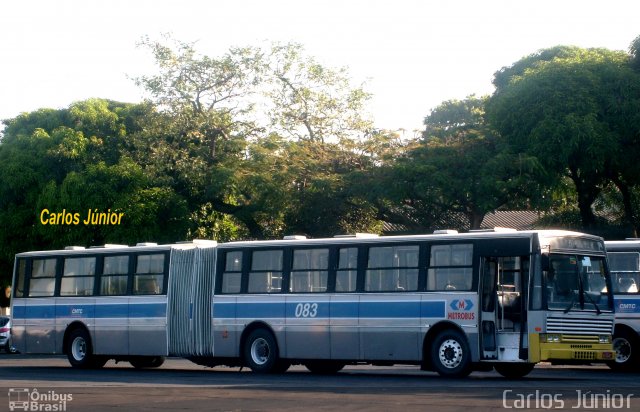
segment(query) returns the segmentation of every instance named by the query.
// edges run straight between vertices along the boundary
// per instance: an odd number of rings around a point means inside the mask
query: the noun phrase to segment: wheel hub
[[[442,365],[448,368],[452,369],[459,366],[462,361],[463,355],[462,351],[462,347],[459,342],[453,339],[447,339],[440,345],[439,352],[439,358]]]

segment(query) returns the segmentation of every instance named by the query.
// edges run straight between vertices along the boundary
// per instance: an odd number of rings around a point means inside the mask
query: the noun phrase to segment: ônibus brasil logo
[[[53,390],[42,392],[37,389],[19,388],[10,388],[8,392],[9,404],[10,411],[22,410],[25,411],[67,411],[67,403],[73,400],[73,395],[69,393],[60,393]]]
[[[447,319],[452,320],[475,320],[475,312],[471,311],[474,306],[473,301],[469,299],[455,299],[449,305],[451,311],[448,312]]]

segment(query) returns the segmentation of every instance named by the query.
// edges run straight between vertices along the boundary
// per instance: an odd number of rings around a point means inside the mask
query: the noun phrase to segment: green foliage
[[[625,145],[625,139],[637,132],[638,97],[640,93],[640,84],[637,76],[628,65],[628,57],[625,53],[600,49],[581,49],[573,47],[560,47],[537,53],[522,60],[496,74],[496,91],[488,106],[489,117],[495,127],[508,142],[514,153],[524,153],[537,159],[548,173],[553,173],[555,177],[548,180],[551,186],[563,176],[569,177],[575,186],[578,207],[585,227],[594,226],[596,222],[592,207],[612,171],[620,161],[619,155],[630,146]]]

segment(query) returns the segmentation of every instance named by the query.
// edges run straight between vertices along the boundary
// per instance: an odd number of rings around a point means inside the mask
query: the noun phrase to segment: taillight
[[[0,328],[0,333],[2,333],[9,332],[10,330],[10,328],[8,328],[2,327],[4,328]]]

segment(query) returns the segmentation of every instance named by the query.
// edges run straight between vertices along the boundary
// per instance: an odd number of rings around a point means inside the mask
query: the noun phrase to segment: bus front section
[[[613,300],[610,276],[607,266],[604,244],[601,238],[581,234],[571,235],[567,234],[540,239],[541,254],[539,260],[541,269],[533,272],[529,316],[529,359],[533,362],[545,361],[555,363],[586,363],[610,361],[613,357],[612,338],[614,322]]]

